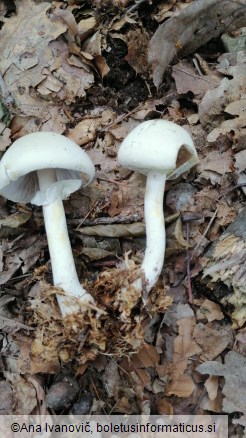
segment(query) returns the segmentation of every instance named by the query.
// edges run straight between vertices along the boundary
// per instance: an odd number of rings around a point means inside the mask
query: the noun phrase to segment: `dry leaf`
[[[218,393],[218,389],[219,385],[218,378],[217,376],[210,376],[206,381],[204,385],[208,393],[209,399],[213,401],[214,400],[216,399]]]
[[[215,376],[223,376],[225,379],[225,384],[223,388],[223,393],[225,397],[223,401],[223,412],[229,413],[238,412],[243,414],[239,419],[233,419],[233,424],[241,424],[246,427],[246,395],[245,391],[246,383],[246,358],[242,356],[234,351],[230,351],[225,357],[225,363],[223,364],[213,361],[208,361],[197,367],[197,371],[203,374],[207,374]]]
[[[220,329],[210,327],[210,324],[205,325],[200,323],[195,326],[193,334],[194,338],[201,348],[202,354],[207,360],[212,360],[225,350],[231,340],[231,335],[229,330],[225,328],[220,327]]]
[[[170,402],[166,399],[162,398],[161,396],[157,396],[156,399],[156,405],[157,413],[160,415],[173,415],[174,412],[173,407]]]
[[[74,128],[70,129],[68,134],[67,137],[79,145],[83,145],[93,140],[95,140],[96,136],[96,130],[100,125],[100,120],[99,120],[95,118],[87,118],[78,123]]]
[[[3,380],[1,381],[0,382],[0,415],[11,415],[13,412],[14,403],[13,396],[13,392],[10,383],[7,382]]]
[[[14,413],[18,415],[29,415],[33,410],[36,407],[37,403],[36,391],[33,385],[28,382],[28,377],[22,376],[16,373],[5,372],[5,375],[8,382],[10,382],[13,388],[15,404]]]
[[[160,25],[150,41],[149,52],[149,61],[153,68],[153,79],[154,83],[157,87],[161,84],[163,75],[167,67],[177,53],[184,56],[190,53],[194,53],[199,47],[203,45],[211,39],[226,31],[244,26],[245,18],[245,14],[241,13],[240,4],[226,0],[218,2],[217,0],[199,0],[189,5],[182,11],[178,13]]]
[[[201,320],[205,318],[210,322],[216,320],[221,320],[224,318],[224,314],[222,313],[220,305],[211,301],[207,299],[203,299],[201,300],[194,300],[194,303],[200,306],[196,313],[197,319]]]
[[[17,14],[8,19],[8,25],[3,26],[0,32],[0,37],[2,42],[0,54],[0,69],[3,76],[6,88],[14,99],[17,108],[24,114],[40,116],[45,115],[45,110],[48,106],[46,102],[39,99],[30,92],[30,88],[35,88],[40,82],[46,78],[45,69],[52,64],[53,58],[52,54],[48,47],[49,42],[56,39],[58,36],[66,31],[67,27],[59,20],[52,22],[47,15],[47,11],[50,7],[50,3],[36,3],[31,0],[23,0],[21,5],[17,5]],[[35,32],[30,32],[30,22],[35,30]]]
[[[173,66],[172,71],[172,76],[174,77],[177,90],[178,94],[182,94],[187,93],[190,91],[197,97],[202,97],[209,89],[213,89],[217,84],[218,80],[211,76],[205,75],[199,75],[194,67],[190,65],[187,61],[183,61]]]
[[[175,395],[179,397],[185,398],[190,396],[193,392],[195,388],[195,385],[191,377],[187,375],[176,375],[172,377],[174,378],[173,379],[168,385],[166,394],[169,395]]]
[[[84,235],[94,236],[115,237],[130,237],[145,236],[145,223],[137,222],[132,224],[123,224],[101,225],[94,225],[96,226],[78,228],[77,231]]]
[[[178,321],[177,322],[179,329],[179,335],[174,339],[173,352],[173,363],[175,371],[174,370],[175,374],[179,374],[182,375],[186,369],[188,364],[188,360],[193,356],[200,353],[201,349],[193,338],[193,332],[195,325],[195,318],[191,318],[183,318]]]
[[[131,30],[126,34],[127,40],[128,53],[125,58],[128,62],[131,67],[135,70],[137,74],[141,74],[145,76],[148,68],[148,61],[147,57],[149,38],[147,32],[143,28]]]
[[[114,359],[109,359],[102,377],[105,388],[106,388],[107,394],[110,397],[115,397],[115,399],[118,399],[119,397],[120,384],[119,367],[117,363]]]
[[[203,266],[203,278],[207,277],[206,282],[207,288],[213,290],[213,294],[216,296],[217,289],[215,285],[218,281],[224,289],[222,296],[219,291],[218,300],[231,316],[235,327],[242,327],[246,320],[245,289],[246,291],[245,246],[245,226],[246,210],[244,207],[233,222],[231,223],[220,237],[214,241],[212,245],[205,255]]]

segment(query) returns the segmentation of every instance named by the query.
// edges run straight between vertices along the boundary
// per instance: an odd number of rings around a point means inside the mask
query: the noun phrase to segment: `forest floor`
[[[245,437],[246,415],[246,219],[245,199],[246,189],[245,113],[246,103],[246,33],[242,23],[246,15],[244,2],[204,0],[176,0],[60,1],[6,0],[0,4],[0,87],[1,91],[0,148],[2,153],[17,139],[31,132],[50,131],[65,135],[83,148],[91,158],[96,168],[96,176],[91,184],[73,194],[64,203],[68,227],[79,279],[92,294],[100,312],[91,308],[75,327],[61,318],[55,296],[59,291],[52,286],[52,275],[41,207],[0,199],[1,268],[0,317],[0,414],[56,413],[91,414],[229,414],[229,437]],[[167,181],[164,200],[167,241],[165,263],[160,279],[146,303],[140,298],[129,305],[129,314],[124,321],[121,306],[115,307],[119,291],[140,264],[145,250],[144,204],[145,176],[123,169],[117,161],[117,151],[125,136],[142,121],[152,119],[170,120],[185,128],[192,135],[200,163],[175,180]]]

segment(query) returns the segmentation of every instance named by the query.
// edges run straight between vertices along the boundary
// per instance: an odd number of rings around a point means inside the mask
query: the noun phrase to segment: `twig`
[[[129,13],[133,12],[137,9],[139,9],[137,8],[147,0],[135,0],[135,4],[129,8],[127,12]]]
[[[133,114],[141,109],[141,107],[145,107],[144,106],[143,104],[140,104],[132,110],[126,113],[121,115],[118,117],[105,127],[100,129],[99,131],[101,132],[108,131],[109,128],[113,126],[118,124],[118,123],[122,121],[129,116]]]
[[[185,71],[182,69],[175,66],[173,68],[174,72],[175,70],[182,73],[187,74],[185,75],[190,76],[194,78],[195,79],[202,80],[210,84],[217,85],[217,83],[213,82],[209,79],[205,78],[202,76],[198,76],[189,72]]]
[[[190,226],[188,221],[186,224],[186,236],[187,246],[187,250],[186,254],[187,254],[186,260],[187,270],[187,280],[188,296],[188,300],[191,305],[193,302],[193,298],[191,282],[191,278],[190,263],[190,252],[188,248],[189,244],[190,236]]]
[[[209,223],[202,236],[200,240],[196,245],[193,250],[192,257],[191,255],[190,261],[192,261],[197,250],[200,246],[205,237],[209,230],[217,214],[218,210],[218,208],[217,208],[214,213],[211,219],[210,219]]]
[[[95,208],[98,205],[99,201],[96,201],[93,205],[92,207],[87,213],[81,222],[79,222],[78,226],[74,229],[77,230],[83,225],[83,224],[88,217]]]

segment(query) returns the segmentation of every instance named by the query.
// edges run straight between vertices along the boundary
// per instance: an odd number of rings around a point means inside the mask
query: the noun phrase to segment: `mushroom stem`
[[[66,296],[58,295],[57,296],[58,303],[63,317],[79,312],[80,308],[79,304],[76,304],[75,300],[70,300],[69,297],[79,298],[80,303],[86,303],[89,301],[93,302],[93,299],[89,293],[83,288],[78,279],[69,238],[68,233],[64,208],[63,203],[61,199],[57,199],[46,205],[43,206],[43,213],[45,226],[47,237],[53,276],[53,281],[54,285],[60,287],[66,292]],[[37,170],[40,190],[45,192],[52,184],[57,182],[56,171],[52,169]]]
[[[146,288],[148,292],[157,281],[161,272],[163,266],[166,241],[163,205],[164,189],[165,191],[166,174],[149,170],[147,177],[144,208],[146,231],[146,249],[144,259],[140,268],[144,271],[145,278],[147,283]]]

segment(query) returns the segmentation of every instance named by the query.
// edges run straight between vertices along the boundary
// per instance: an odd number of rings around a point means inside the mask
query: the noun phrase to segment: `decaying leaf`
[[[232,155],[230,150],[221,154],[217,154],[219,152],[215,151],[208,152],[206,157],[201,161],[200,168],[202,177],[209,179],[214,183],[216,181],[218,184],[221,180],[225,173],[231,173],[233,170],[233,162]]]
[[[119,390],[120,380],[119,371],[119,367],[116,361],[112,360],[110,360],[105,368],[105,371],[103,375],[103,379],[105,386],[107,392],[109,397],[115,397],[115,399],[119,399]]]
[[[127,39],[128,53],[125,58],[138,74],[146,74],[148,64],[147,57],[149,39],[147,34],[143,28],[139,29],[133,29],[135,30],[130,30],[127,35]]]
[[[213,401],[217,397],[219,384],[217,376],[210,376],[206,381],[204,385],[208,393],[209,399]]]
[[[219,327],[219,330],[208,324],[206,325],[199,322],[194,329],[193,335],[196,342],[201,347],[202,351],[201,357],[204,356],[208,360],[212,360],[225,350],[231,340],[231,336],[229,330],[225,328]]]
[[[174,394],[180,397],[189,397],[192,393],[194,391],[195,385],[192,378],[188,374],[184,374],[187,368],[190,358],[195,355],[201,353],[201,348],[193,338],[193,333],[195,325],[195,317],[185,317],[187,318],[182,318],[177,321],[179,328],[179,335],[174,339],[173,348],[173,360],[169,367],[169,374],[171,382],[168,385],[167,390],[167,394]]]
[[[25,224],[31,217],[31,212],[19,212],[8,216],[7,217],[0,220],[0,236],[1,238],[5,238],[14,234],[16,229],[16,234],[21,234],[22,230],[21,226]]]
[[[2,315],[0,315],[0,329],[9,332],[14,332],[18,330],[25,330],[30,331],[34,330],[32,328],[25,325],[15,319],[11,319],[6,317]]]
[[[122,224],[102,225],[98,225],[90,227],[86,227],[78,228],[77,231],[84,235],[96,236],[115,237],[122,237],[145,236],[145,223],[137,222],[132,224]]]
[[[29,310],[33,309],[29,322],[36,329],[31,347],[32,355],[29,365],[30,370],[37,369],[37,364],[40,363],[40,370],[47,366],[51,370],[56,368],[58,361],[66,362],[76,359],[77,364],[83,364],[94,358],[101,352],[121,356],[129,352],[138,351],[144,341],[144,331],[149,318],[146,307],[142,300],[141,292],[131,284],[141,274],[132,262],[132,267],[126,270],[114,269],[102,272],[98,277],[92,288],[92,293],[97,303],[97,307],[91,306],[81,309],[81,313],[67,319],[62,319],[55,300],[55,295],[64,291],[40,282],[39,295],[30,301]],[[170,305],[172,300],[164,295],[162,290],[157,287],[150,294],[151,306],[151,312],[163,311]],[[117,313],[118,317],[114,318]]]
[[[229,225],[225,231],[213,244],[205,255],[204,264],[203,277],[207,280],[207,286],[215,296],[217,295],[220,303],[224,306],[231,316],[235,327],[242,327],[246,320],[246,301],[245,296],[246,290],[245,281],[245,275],[246,271],[245,264],[245,235],[246,211],[244,208],[237,217],[234,222]]]
[[[223,313],[222,313],[220,305],[211,301],[207,299],[203,299],[199,300],[194,300],[195,304],[199,304],[199,308],[197,311],[196,315],[198,320],[202,320],[205,318],[210,322],[214,321],[215,320],[222,320],[224,317]]]
[[[45,246],[46,242],[44,236],[37,236],[31,235],[13,243],[9,243],[6,248],[5,253],[5,262],[4,267],[0,275],[0,284],[3,284],[10,279],[20,267],[24,275],[35,263],[39,257],[40,250]]]
[[[214,77],[206,75],[199,75],[193,66],[189,65],[187,61],[182,61],[178,64],[172,67],[172,74],[175,80],[177,91],[180,95],[186,93],[190,91],[197,97],[202,97],[209,89],[213,89],[216,85],[219,80]]]
[[[193,380],[191,376],[185,375],[177,375],[179,376],[175,376],[167,388],[167,395],[175,395],[179,397],[185,398],[190,396],[193,392],[195,388],[195,385]]]
[[[150,41],[149,56],[149,61],[152,66],[154,71],[153,78],[154,83],[157,87],[161,84],[163,75],[167,67],[177,53],[184,55],[195,52],[199,47],[215,37],[226,31],[244,26],[245,16],[246,12],[237,1],[225,0],[198,0],[187,7],[181,12],[171,18],[160,25]],[[240,14],[238,13],[240,8]]]
[[[13,392],[10,383],[7,382],[3,380],[1,381],[0,382],[0,415],[8,415],[12,414],[13,410],[14,403],[13,396]]]
[[[0,151],[2,152],[6,150],[6,149],[11,143],[10,137],[11,131],[9,128],[7,128],[5,124],[0,122]]]
[[[209,132],[207,139],[210,142],[215,142],[220,135],[230,135],[233,133],[233,140],[241,143],[246,135],[244,119],[245,105],[245,97],[246,83],[244,74],[245,68],[245,58],[242,58],[236,65],[227,66],[229,67],[222,71],[232,76],[232,79],[224,78],[216,89],[207,91],[199,106],[199,115],[201,123],[205,126],[210,127],[211,132]],[[226,113],[237,117],[227,120]],[[230,61],[228,59],[228,64],[230,65]]]
[[[71,129],[68,134],[67,137],[79,145],[83,145],[93,140],[95,140],[96,136],[96,128],[101,125],[99,125],[100,121],[98,119],[94,118],[87,118],[78,123],[75,128]]]
[[[214,361],[205,362],[197,367],[197,371],[203,374],[207,374],[215,376],[223,376],[225,379],[225,384],[223,388],[223,393],[225,397],[223,401],[223,412],[229,413],[238,412],[244,414],[238,419],[233,419],[233,423],[246,426],[246,396],[245,392],[246,380],[246,358],[234,351],[230,351],[225,357],[225,362],[224,364]]]
[[[195,325],[195,318],[183,318],[177,321],[179,328],[179,335],[175,338],[174,342],[173,363],[175,367],[175,373],[182,375],[186,369],[188,364],[188,361],[192,356],[201,352],[201,349],[197,343],[193,338],[193,333]]]
[[[18,108],[23,108],[23,113],[39,117],[46,106],[44,101],[40,101],[30,93],[30,88],[34,87],[42,81],[46,77],[45,70],[53,61],[51,52],[47,47],[49,42],[53,40],[66,31],[67,27],[59,20],[52,22],[47,15],[47,11],[50,7],[50,4],[45,2],[40,3],[36,3],[31,0],[23,0],[22,4],[18,6],[17,14],[9,19],[8,24],[3,26],[0,33],[2,43],[0,67],[5,83],[7,89],[14,99]],[[30,22],[36,30],[35,32],[30,32]]]
[[[18,415],[29,415],[33,410],[36,407],[37,403],[36,391],[33,385],[28,382],[28,378],[24,378],[26,377],[16,373],[6,372],[6,377],[8,382],[13,386],[14,390],[13,390],[15,402],[16,404],[14,408],[14,413]]]

